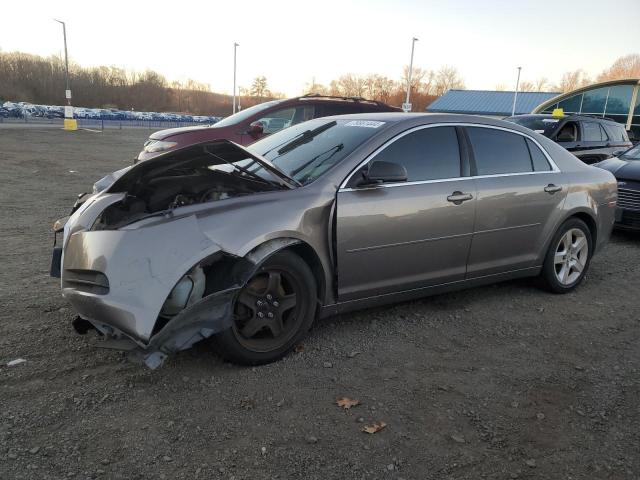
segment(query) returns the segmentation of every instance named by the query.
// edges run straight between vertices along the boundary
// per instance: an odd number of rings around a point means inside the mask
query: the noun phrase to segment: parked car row
[[[555,116],[547,114],[531,114],[508,117],[505,119],[528,128],[547,137],[573,154],[585,163],[610,171],[618,180],[618,198],[615,219],[616,228],[640,230],[640,144],[634,147],[623,125],[605,117],[582,115]]]
[[[143,112],[113,109],[95,108],[74,107],[74,118],[80,119],[103,120],[112,120],[131,121],[136,120],[143,121],[190,122],[206,124],[213,124],[219,121],[222,117],[212,116],[203,116],[175,113]],[[55,106],[31,104],[26,102],[7,102],[0,105],[0,117],[5,118],[23,118],[27,117],[54,118],[64,118],[64,106]]]
[[[572,153],[586,164],[593,164],[614,156],[630,148],[632,144],[624,125],[605,117],[582,115],[555,116],[548,114],[529,114],[507,117],[506,120],[522,125],[546,136]]]

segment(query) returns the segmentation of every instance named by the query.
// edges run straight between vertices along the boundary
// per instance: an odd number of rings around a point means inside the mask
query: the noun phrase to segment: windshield
[[[629,150],[623,153],[620,157],[626,160],[640,160],[640,143]]]
[[[320,118],[299,124],[265,138],[249,146],[248,150],[267,159],[279,169],[300,184],[304,185],[312,182],[351,153],[366,140],[375,134],[386,122],[362,120],[333,120]],[[262,171],[256,171],[257,174],[262,175]],[[263,171],[263,166],[258,169]]]
[[[275,100],[256,105],[240,111],[215,123],[213,127],[217,128],[237,124],[249,118],[255,114],[268,108],[278,104],[283,100]]]
[[[557,118],[534,116],[512,116],[504,119],[506,120],[528,128],[544,135],[549,136],[561,120]]]

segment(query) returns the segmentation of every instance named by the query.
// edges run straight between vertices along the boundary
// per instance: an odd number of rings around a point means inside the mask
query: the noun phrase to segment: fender
[[[137,348],[131,351],[132,358],[143,361],[150,369],[155,369],[162,365],[169,354],[190,348],[196,343],[231,327],[233,319],[233,306],[237,296],[242,289],[264,262],[276,253],[286,248],[302,242],[292,238],[278,238],[263,243],[251,251],[244,257],[235,257],[229,254],[223,253],[227,261],[231,260],[232,264],[228,269],[223,288],[216,291],[204,297],[175,316],[155,335],[151,339],[146,348]],[[219,258],[212,263],[213,268],[223,258]],[[204,263],[206,259],[197,264]]]

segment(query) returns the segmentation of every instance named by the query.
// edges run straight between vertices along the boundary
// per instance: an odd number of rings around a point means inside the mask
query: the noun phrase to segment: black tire
[[[295,253],[288,251],[282,251],[267,259],[256,272],[237,297],[234,307],[234,322],[232,327],[212,337],[210,342],[225,360],[242,365],[258,365],[273,362],[282,358],[294,348],[305,336],[315,320],[317,301],[317,291],[315,279],[308,265]],[[280,285],[274,289],[275,279],[279,279]],[[252,336],[246,332],[251,332],[259,328]],[[292,295],[295,306],[291,307]],[[273,318],[266,318],[270,313]],[[263,317],[257,318],[261,312]]]
[[[543,287],[551,292],[561,294],[568,293],[575,289],[583,280],[588,270],[593,253],[593,244],[591,232],[585,222],[577,218],[570,218],[562,224],[553,237],[548,249],[540,276],[540,280]],[[570,232],[581,231],[587,243],[587,250],[582,269],[578,274],[575,279],[567,278],[565,284],[558,278],[562,273],[563,263],[556,263],[556,253],[562,256],[562,251],[560,243],[564,236]]]

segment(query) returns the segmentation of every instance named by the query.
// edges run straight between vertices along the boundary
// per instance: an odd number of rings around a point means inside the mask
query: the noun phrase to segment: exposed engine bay
[[[163,156],[137,165],[114,183],[109,189],[110,193],[125,192],[127,196],[120,202],[112,205],[105,209],[93,226],[93,230],[115,229],[143,218],[147,216],[191,205],[215,201],[266,191],[287,188],[273,175],[237,145],[228,142],[220,145],[200,145],[176,155]]]

